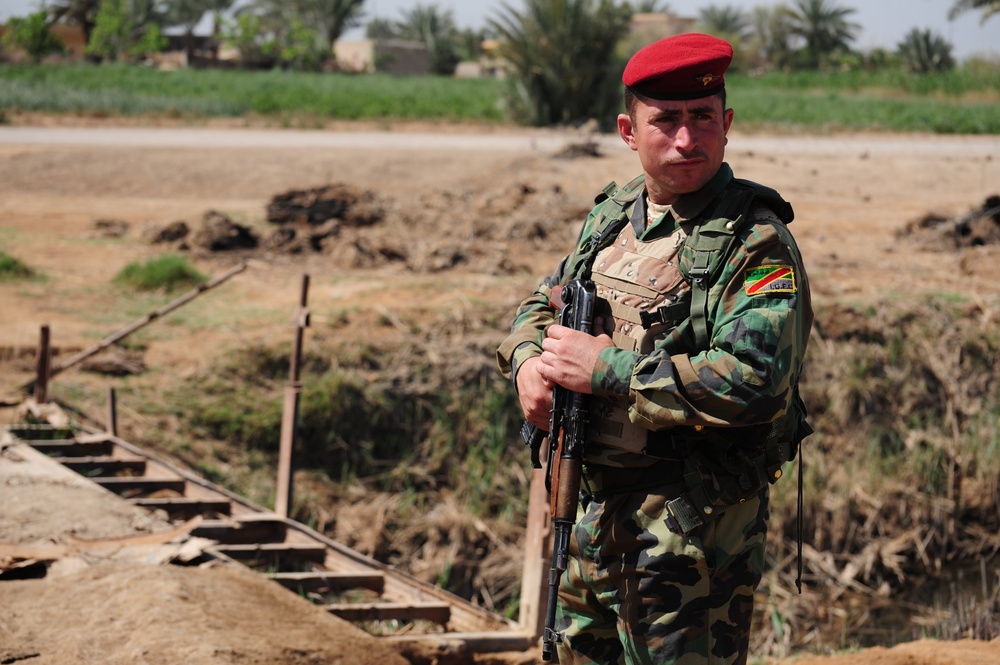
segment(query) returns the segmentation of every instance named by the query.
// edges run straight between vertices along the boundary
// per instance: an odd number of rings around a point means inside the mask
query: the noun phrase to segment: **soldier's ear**
[[[618,130],[621,137],[632,150],[636,150],[637,149],[634,132],[634,125],[632,119],[628,114],[623,113],[618,115],[617,122]]]

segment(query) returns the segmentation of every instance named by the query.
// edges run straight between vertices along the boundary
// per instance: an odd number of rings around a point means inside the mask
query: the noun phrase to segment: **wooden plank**
[[[447,624],[451,615],[451,605],[443,602],[415,602],[411,603],[357,603],[335,604],[323,606],[325,610],[345,620],[354,622],[373,621],[415,621],[419,620],[428,621],[441,625]]]
[[[93,475],[98,474],[106,477],[124,474],[132,474],[141,475],[146,470],[146,461],[139,458],[118,458],[106,455],[98,456],[66,457],[55,457],[55,461],[82,475]]]
[[[142,477],[96,477],[91,480],[109,490],[118,494],[137,492],[148,494],[161,491],[171,491],[183,496],[185,488],[185,480],[181,478],[170,478],[154,479]]]
[[[293,590],[310,591],[328,590],[333,591],[341,591],[362,588],[381,593],[384,588],[385,582],[384,575],[377,573],[338,573],[327,571],[315,571],[298,573],[282,572],[268,574],[269,578],[285,587]]]
[[[66,427],[59,427],[43,424],[14,424],[7,427],[7,431],[14,436],[23,441],[28,442],[47,440],[72,440],[73,436],[73,431]]]
[[[175,519],[184,519],[199,515],[229,515],[231,510],[231,502],[224,499],[212,500],[184,498],[131,498],[128,503],[149,509],[162,510]]]
[[[51,440],[26,440],[27,443],[40,452],[49,456],[62,457],[104,456],[112,454],[113,449],[113,442],[109,440],[88,441],[82,442],[75,439],[55,439]]]
[[[255,520],[247,521],[227,519],[224,520],[207,520],[195,530],[193,535],[213,540],[225,544],[246,544],[272,542],[284,542],[288,529],[282,520]],[[230,503],[226,501],[227,514]]]
[[[523,652],[539,646],[539,638],[522,631],[487,631],[483,632],[453,632],[434,634],[421,634],[409,633],[401,635],[388,635],[378,639],[397,645],[403,649],[410,645],[417,645],[433,648],[435,653],[446,653],[457,659],[467,655],[470,663],[475,654],[506,652]]]
[[[320,564],[326,556],[326,548],[321,544],[262,543],[255,544],[218,545],[211,549],[231,558],[239,561],[256,560],[274,557],[309,561]]]

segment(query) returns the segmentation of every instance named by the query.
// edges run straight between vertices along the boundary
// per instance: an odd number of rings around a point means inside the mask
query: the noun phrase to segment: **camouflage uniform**
[[[751,183],[736,181],[726,163],[700,191],[682,196],[647,228],[643,177],[609,194],[589,215],[575,249],[519,308],[510,335],[496,352],[501,370],[511,379],[523,361],[540,353],[546,328],[558,318],[548,299],[553,288],[575,277],[593,278],[598,288],[599,307],[615,346],[603,350],[592,376],[591,421],[584,458],[583,489],[571,551],[571,562],[560,587],[558,625],[565,641],[557,647],[560,663],[745,663],[754,592],[762,573],[767,516],[767,480],[761,442],[789,418],[812,319],[808,283],[797,248],[783,221],[790,221],[790,206]],[[692,270],[699,262],[698,245],[687,237],[708,228],[723,228],[736,237],[708,288],[704,315],[691,310]],[[694,506],[694,527],[669,529],[665,504],[678,505]],[[708,332],[706,345],[696,330],[700,315]]]

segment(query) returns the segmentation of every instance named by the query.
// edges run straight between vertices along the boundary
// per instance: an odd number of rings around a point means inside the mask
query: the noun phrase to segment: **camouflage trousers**
[[[564,636],[556,651],[561,665],[742,665],[747,661],[754,592],[762,576],[768,514],[767,488],[744,503],[733,507],[685,537],[667,530],[664,503],[682,490],[678,483],[651,489],[600,497],[582,503],[571,544],[571,557],[560,586],[556,628]]]

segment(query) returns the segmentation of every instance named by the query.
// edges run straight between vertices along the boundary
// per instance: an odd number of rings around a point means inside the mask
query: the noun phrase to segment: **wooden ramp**
[[[3,428],[9,441],[26,444],[132,504],[153,511],[179,525],[197,517],[201,520],[190,534],[216,542],[205,550],[204,557],[234,561],[260,572],[278,584],[314,601],[330,612],[370,630],[388,640],[404,642],[430,642],[475,653],[528,650],[538,642],[536,630],[500,617],[448,592],[345,547],[302,524],[274,513],[128,442],[105,432],[40,425],[8,425]]]

